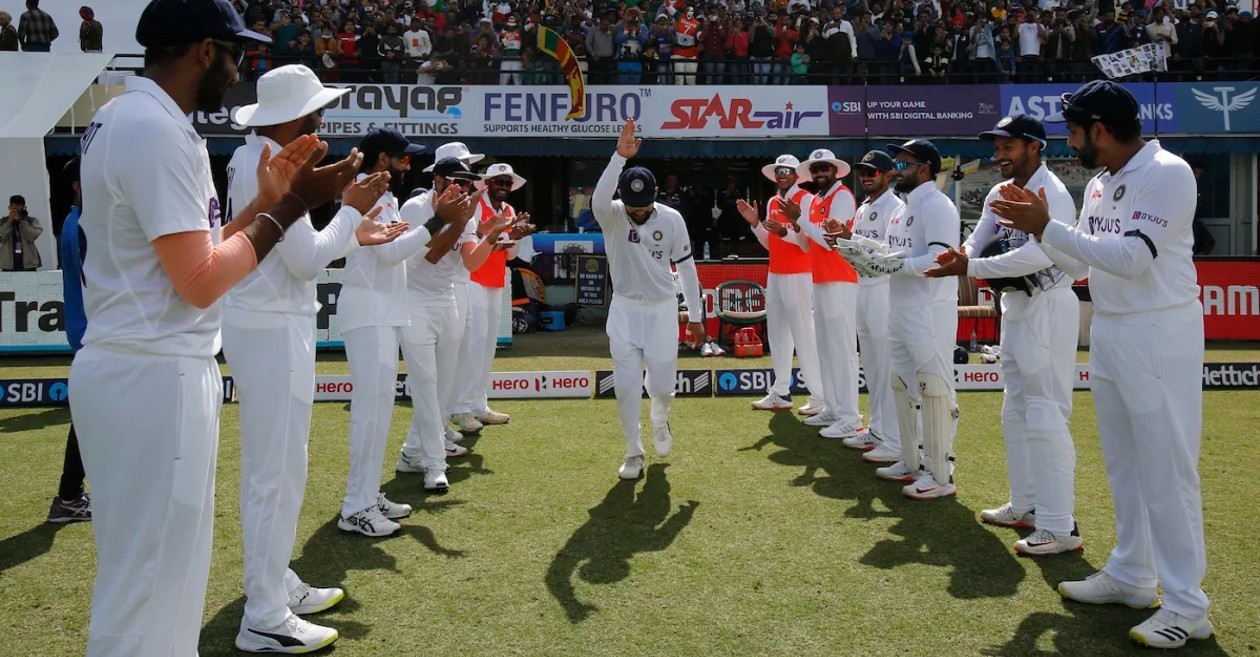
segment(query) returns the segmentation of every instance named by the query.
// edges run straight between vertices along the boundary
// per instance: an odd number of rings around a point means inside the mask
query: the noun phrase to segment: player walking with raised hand
[[[277,257],[266,260],[225,297],[223,348],[238,391],[241,437],[241,515],[246,603],[236,647],[247,652],[303,652],[327,646],[338,638],[338,631],[306,622],[297,616],[323,611],[341,602],[345,593],[339,588],[316,588],[305,584],[289,567],[307,476],[307,454],[315,378],[315,316],[318,311],[315,278],[335,259],[356,245],[388,242],[406,230],[406,224],[382,225],[362,216],[388,187],[389,173],[381,172],[348,186],[342,196],[343,206],[324,230],[315,231],[308,214],[299,219],[276,248]],[[257,129],[235,153],[228,166],[228,208],[242,207],[257,195],[259,182],[255,172],[265,146],[277,151],[302,136],[315,134],[322,123],[322,108],[348,91],[325,88],[311,70],[298,64],[273,69],[258,80],[260,102],[237,109],[233,122]]]
[[[781,206],[788,200],[798,207],[810,207],[810,194],[797,186],[797,157],[785,154],[762,168],[762,173],[777,185],[777,193],[768,200],[765,221],[761,220],[758,206],[741,199],[737,204],[740,214],[750,224],[757,239],[769,252],[769,272],[766,292],[767,330],[775,378],[765,397],[751,404],[753,409],[760,410],[792,409],[792,403],[787,398],[790,394],[792,378],[792,357],[795,349],[806,386],[812,391],[821,387],[814,325],[812,313],[813,294],[810,257],[789,234],[793,224],[784,216]],[[823,403],[812,396],[799,410],[804,415],[816,415],[822,411]]]
[[[1138,103],[1126,89],[1111,81],[1092,81],[1063,98],[1063,111],[1046,120],[1067,123],[1069,143],[1085,168],[1104,168],[1086,187],[1079,223],[1075,226],[1055,215],[1046,194],[1006,184],[992,207],[1002,226],[1027,232],[1041,242],[1087,264],[1095,313],[1091,330],[1091,380],[1101,445],[1116,514],[1116,545],[1103,569],[1082,581],[1062,582],[1058,591],[1067,598],[1088,603],[1118,603],[1148,608],[1158,603],[1157,584],[1163,584],[1163,608],[1128,633],[1137,643],[1160,648],[1180,648],[1190,639],[1207,639],[1214,631],[1208,616],[1209,601],[1201,587],[1206,569],[1200,482],[1197,470],[1202,424],[1203,313],[1192,255],[1196,181],[1187,162],[1163,149],[1157,140],[1142,140]]]
[[[991,287],[1002,291],[1001,361],[1005,390],[1002,418],[1011,493],[1009,501],[1001,507],[980,512],[983,522],[1008,527],[1035,527],[1035,533],[1016,542],[1013,549],[1022,554],[1044,556],[1080,549],[1083,544],[1073,518],[1075,452],[1068,424],[1071,412],[1080,303],[1071,288],[1073,281],[1088,276],[1088,268],[1079,261],[1029,237],[1027,233],[1000,225],[990,205],[1001,198],[1000,188],[1007,183],[1029,190],[1043,190],[1050,203],[1050,215],[1075,226],[1076,206],[1066,187],[1043,163],[1040,155],[1046,144],[1044,127],[1033,117],[1021,115],[1002,119],[994,129],[980,134],[980,139],[994,143],[995,158],[1006,181],[995,186],[987,195],[978,225],[960,250],[951,250],[938,257],[939,266],[925,273],[930,277],[960,275],[986,279]]]
[[[676,268],[681,279],[684,298],[688,308],[700,308],[698,277],[684,220],[678,212],[655,201],[657,191],[654,175],[644,167],[633,167],[623,172],[626,162],[637,154],[642,140],[635,137],[635,122],[632,118],[624,124],[615,153],[599,180],[592,198],[592,209],[604,236],[614,290],[607,323],[611,354],[614,360],[614,382],[619,418],[628,449],[618,475],[624,479],[637,479],[642,473],[645,454],[640,437],[641,400],[644,383],[651,401],[650,417],[656,456],[663,457],[671,452],[673,439],[668,422],[676,379],[678,306],[672,269]],[[688,323],[687,331],[695,344],[703,342],[706,333],[702,323]],[[620,200],[613,200],[614,192],[620,192]],[[648,374],[644,380],[644,363]]]
[[[87,647],[88,657],[151,657],[196,654],[212,551],[215,470],[223,379],[214,357],[220,347],[221,296],[256,267],[308,209],[326,203],[348,183],[360,159],[356,153],[332,167],[314,168],[327,148],[311,135],[297,139],[275,157],[265,146],[257,167],[259,195],[237,213],[240,230],[223,231],[206,143],[188,118],[195,111],[218,111],[247,40],[268,41],[247,29],[227,0],[154,0],[143,10],[136,32],[137,41],[146,48],[143,75],[128,78],[126,92],[98,111],[84,137],[82,162],[83,296],[88,325],[70,374],[71,409],[88,475],[93,484],[94,526],[98,561]]]

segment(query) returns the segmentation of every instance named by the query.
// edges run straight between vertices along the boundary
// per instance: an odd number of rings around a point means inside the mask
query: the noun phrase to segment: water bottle
[[[970,351],[975,353],[978,349],[977,331],[973,328],[970,338]]]
[[[706,261],[710,260],[710,247],[708,242],[706,241],[703,247],[703,260]]]

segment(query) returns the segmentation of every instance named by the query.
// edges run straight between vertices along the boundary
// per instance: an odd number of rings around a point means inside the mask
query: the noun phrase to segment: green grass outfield
[[[418,507],[399,535],[381,540],[343,534],[334,527],[347,472],[346,403],[316,404],[311,441],[311,473],[292,566],[313,584],[345,586],[349,600],[316,620],[341,630],[335,655],[792,655],[1084,656],[1142,654],[1127,638],[1127,630],[1150,612],[1064,603],[1052,589],[1060,580],[1085,576],[1104,563],[1114,530],[1089,393],[1076,392],[1077,514],[1087,546],[1083,553],[1041,561],[1015,557],[1009,546],[1020,534],[978,523],[978,510],[1004,502],[1007,486],[999,421],[1000,393],[961,393],[962,419],[957,442],[959,496],[953,500],[911,502],[837,442],[823,441],[789,414],[752,413],[748,398],[679,399],[674,407],[675,452],[636,483],[618,483],[615,472],[623,450],[612,400],[502,401],[494,406],[513,415],[513,423],[469,440],[473,457],[452,462],[452,493],[441,498],[423,495],[418,475],[395,475],[391,467],[411,410],[397,406],[383,486],[391,498]],[[0,410],[0,600],[0,656],[82,655],[95,563],[90,524],[55,527],[42,522],[59,476],[68,412],[63,409]],[[1260,655],[1260,543],[1251,535],[1259,519],[1260,479],[1254,472],[1255,427],[1260,425],[1260,392],[1206,392],[1202,464],[1209,566],[1206,583],[1218,636],[1179,654]],[[223,414],[214,553],[200,655],[230,655],[242,608],[237,409],[229,404]],[[499,370],[607,369],[598,331],[527,335],[497,360]],[[0,360],[0,378],[65,375],[66,359]],[[1213,361],[1260,361],[1255,345],[1227,345],[1208,353]],[[322,355],[320,372],[345,372],[340,355]],[[756,361],[687,361],[682,366],[758,366]]]

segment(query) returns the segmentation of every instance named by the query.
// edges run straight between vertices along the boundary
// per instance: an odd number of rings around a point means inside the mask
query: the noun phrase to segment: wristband
[[[277,243],[284,241],[284,234],[285,230],[277,219],[270,214],[265,212],[261,212],[256,215],[257,218],[262,218],[264,217],[272,222],[276,226],[279,231],[279,236],[277,240]]]

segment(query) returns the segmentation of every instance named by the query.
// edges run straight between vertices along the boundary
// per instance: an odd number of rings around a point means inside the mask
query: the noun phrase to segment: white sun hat
[[[795,170],[800,164],[799,160],[793,155],[785,154],[777,157],[774,163],[763,166],[761,170],[764,176],[772,181],[776,181],[775,169],[787,167]]]
[[[258,102],[237,108],[233,113],[232,119],[235,124],[247,127],[259,127],[283,124],[311,114],[350,92],[351,88],[330,88],[323,85],[313,71],[303,65],[286,65],[274,69],[260,77],[256,86]]]
[[[438,147],[434,154],[435,160],[435,164],[442,159],[448,157],[458,159],[471,166],[485,158],[484,154],[472,154],[463,142],[449,142]],[[426,173],[431,173],[435,165],[431,165],[421,170]]]
[[[832,165],[837,168],[836,179],[842,179],[850,174],[851,169],[850,165],[843,161],[838,159],[831,150],[825,149],[814,149],[807,160],[799,164],[797,168],[797,173],[800,178],[807,179],[811,178],[810,169],[814,164],[823,163],[827,163]]]
[[[525,185],[526,179],[514,172],[513,168],[508,163],[496,163],[487,168],[481,175],[483,178],[475,183],[478,188],[485,188],[488,180],[498,177],[504,176],[508,176],[513,180],[512,184],[511,191],[516,191]]]

